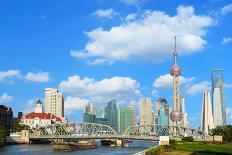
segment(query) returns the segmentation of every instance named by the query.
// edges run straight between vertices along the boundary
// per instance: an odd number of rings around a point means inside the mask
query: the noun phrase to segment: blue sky
[[[29,112],[33,110],[35,98],[44,98],[44,88],[51,87],[58,88],[63,92],[65,99],[65,116],[72,121],[82,121],[82,107],[89,101],[95,103],[99,108],[110,99],[116,98],[121,106],[133,102],[138,108],[138,101],[140,97],[151,97],[153,102],[161,96],[167,99],[169,104],[172,105],[172,92],[169,70],[172,65],[173,39],[174,32],[177,36],[178,62],[182,69],[181,88],[182,95],[186,97],[186,109],[189,115],[190,124],[193,128],[199,126],[200,122],[202,91],[210,90],[210,70],[222,67],[225,71],[225,96],[228,115],[227,122],[232,123],[232,96],[231,92],[232,84],[231,58],[232,42],[232,33],[231,29],[232,21],[232,2],[225,0],[185,1],[131,0],[89,0],[81,1],[69,0],[31,1],[1,0],[0,5],[0,58],[0,103],[13,107],[15,116],[18,111]]]

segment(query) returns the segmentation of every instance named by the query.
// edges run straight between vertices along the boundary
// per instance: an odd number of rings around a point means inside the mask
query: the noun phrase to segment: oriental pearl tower
[[[177,121],[178,122],[182,120],[181,106],[180,99],[180,89],[179,87],[180,83],[179,78],[181,74],[181,70],[179,66],[177,64],[177,58],[176,41],[176,36],[174,36],[174,42],[175,40],[174,49],[174,65],[171,67],[170,72],[170,73],[173,77],[173,102],[174,110],[171,112],[170,117],[173,122],[176,122],[176,124],[177,126]]]

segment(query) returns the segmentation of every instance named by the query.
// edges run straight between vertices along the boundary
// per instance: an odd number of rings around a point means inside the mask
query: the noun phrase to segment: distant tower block
[[[173,98],[174,110],[170,115],[172,121],[181,121],[182,119],[181,107],[180,98],[180,94],[179,81],[179,77],[181,74],[181,70],[179,66],[177,64],[177,58],[176,41],[176,35],[174,38],[175,42],[174,55],[174,66],[171,67],[170,72],[170,73],[173,77]]]
[[[213,129],[214,127],[213,117],[211,103],[210,97],[210,93],[207,91],[205,92],[204,92],[202,100],[202,113],[201,126],[201,130],[208,134],[210,129]]]

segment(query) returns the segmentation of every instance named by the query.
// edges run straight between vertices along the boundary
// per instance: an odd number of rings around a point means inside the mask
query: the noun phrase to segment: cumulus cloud
[[[77,75],[73,75],[75,76],[70,76],[67,80],[61,81],[59,85],[59,89],[64,92],[69,94],[71,96],[79,98],[83,98],[88,99],[95,103],[104,103],[110,99],[118,99],[118,101],[123,101],[128,102],[134,99],[136,99],[140,96],[139,83],[135,80],[128,77],[118,77],[118,76],[110,78],[103,79],[98,81],[92,78],[84,77],[86,78],[81,78]]]
[[[8,95],[7,93],[3,93],[1,97],[0,95],[0,103],[6,103],[14,101],[14,98],[13,97]]]
[[[48,72],[38,72],[36,73],[28,72],[25,76],[24,78],[29,81],[36,82],[49,82],[50,81],[50,77]]]
[[[28,114],[29,113],[34,112],[34,110],[37,99],[33,98],[28,100],[27,101],[23,110],[22,110],[24,114]]]
[[[189,95],[194,95],[198,93],[201,93],[205,91],[209,91],[211,89],[211,85],[210,82],[206,81],[204,81],[199,83],[198,83],[191,86],[187,89],[186,93]]]
[[[153,85],[154,88],[171,88],[173,85],[173,77],[169,74],[166,74],[162,75],[156,79],[154,80]],[[181,86],[183,84],[184,84],[192,82],[195,78],[193,77],[188,78],[181,76],[179,77]]]
[[[20,77],[20,71],[18,70],[9,70],[5,71],[0,71],[0,82],[6,80],[8,80],[15,77],[18,78]]]
[[[232,38],[228,37],[223,37],[222,44],[226,44],[227,43],[232,42]]]
[[[222,15],[226,15],[228,13],[232,12],[232,4],[229,4],[225,6],[220,10],[220,14]]]
[[[89,38],[89,41],[82,50],[72,50],[70,53],[73,57],[85,59],[89,62],[94,62],[94,64],[99,64],[106,63],[111,64],[117,61],[122,61],[141,60],[147,62],[151,61],[154,62],[161,62],[168,58],[173,48],[173,32],[174,26],[177,33],[177,47],[180,55],[185,55],[200,51],[208,43],[204,38],[208,27],[213,25],[213,20],[211,17],[202,15],[196,15],[192,6],[179,6],[177,9],[177,14],[173,16],[161,11],[147,11],[137,16],[132,15],[125,20],[121,25],[113,27],[108,30],[104,30],[103,28],[98,28],[86,33]]]
[[[84,109],[84,107],[88,104],[86,103],[91,102],[87,99],[80,98],[68,96],[65,100],[64,103],[64,107],[66,115],[72,114],[75,110],[80,110]]]
[[[101,18],[107,18],[111,19],[116,16],[119,15],[118,13],[111,8],[109,9],[104,9],[106,10],[101,9],[97,10],[92,14],[94,15]]]

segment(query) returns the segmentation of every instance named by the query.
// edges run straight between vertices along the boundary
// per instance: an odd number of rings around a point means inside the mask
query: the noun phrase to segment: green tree
[[[14,123],[13,132],[21,132],[23,130],[28,130],[31,128],[29,126],[22,124],[21,124],[17,121]]]
[[[182,141],[187,142],[193,142],[194,140],[193,136],[188,136],[186,137],[182,137]]]
[[[4,126],[2,125],[0,125],[0,146],[3,145],[4,145],[5,140],[4,140],[6,136],[6,130]]]
[[[214,129],[211,130],[211,135],[221,135],[223,136],[223,140],[225,141],[232,142],[232,125],[228,125],[226,126],[219,126]]]

